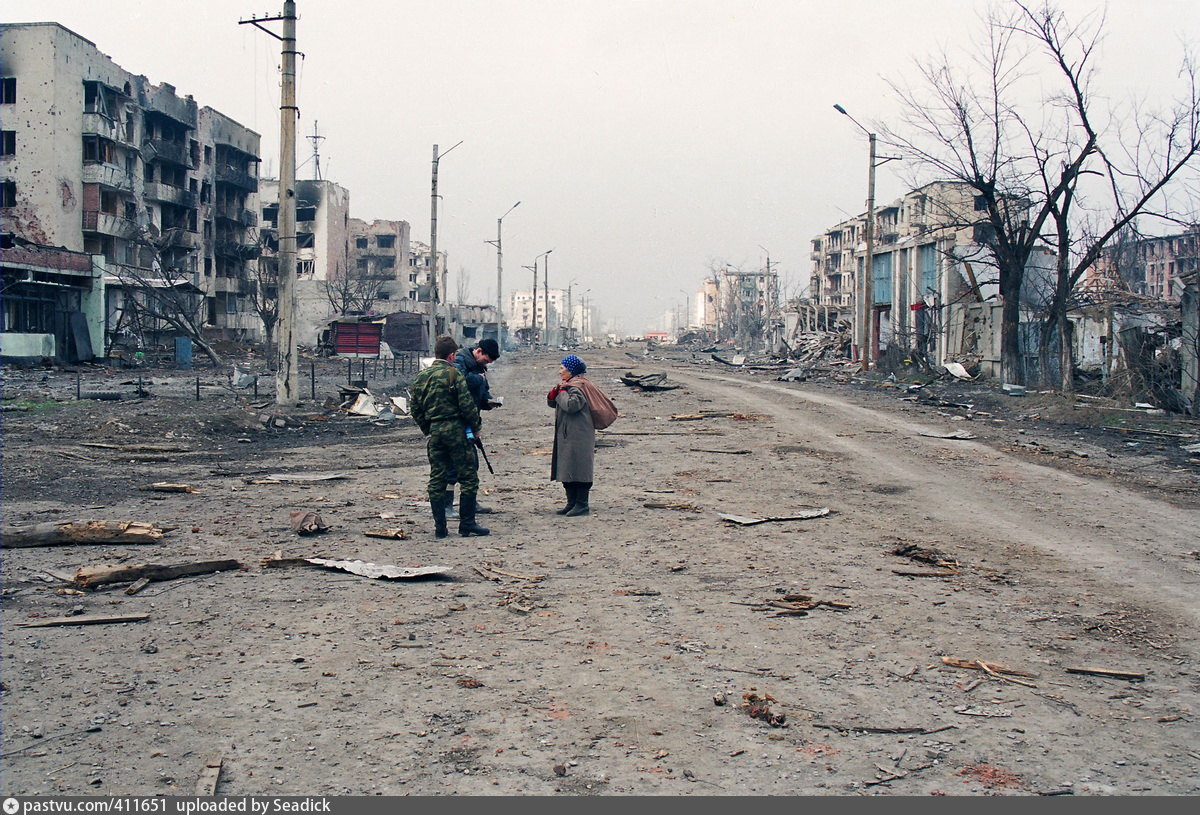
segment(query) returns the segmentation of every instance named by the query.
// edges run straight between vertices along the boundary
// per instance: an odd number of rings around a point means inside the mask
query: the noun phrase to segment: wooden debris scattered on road
[[[627,386],[643,391],[660,391],[677,389],[681,385],[667,382],[667,374],[659,372],[646,374],[638,374],[633,371],[629,371],[620,377],[620,381]]]
[[[915,577],[947,577],[956,576],[960,573],[955,570],[923,571],[917,571],[901,569],[893,569],[892,572],[897,575]]]
[[[545,575],[523,575],[501,570],[487,564],[481,566],[471,568],[487,580],[499,581],[498,575],[526,581],[535,582],[543,580]]]
[[[211,796],[215,794],[218,785],[223,762],[223,758],[219,755],[215,755],[206,760],[195,786],[195,796]]]
[[[135,614],[133,615],[81,615],[42,619],[17,623],[18,627],[50,627],[137,622],[149,619],[150,614]]]
[[[718,517],[722,520],[744,526],[754,525],[769,522],[805,520],[826,516],[831,512],[828,507],[800,511],[786,516],[774,516],[761,518],[744,516],[726,513],[718,513]]]
[[[179,445],[134,444],[124,445],[94,442],[79,442],[80,446],[110,450],[128,453],[171,453],[192,452],[190,447]]]
[[[750,454],[751,450],[726,450],[697,448],[691,448],[691,452],[709,453],[716,454],[724,454],[741,455]]]
[[[954,712],[963,715],[968,715],[982,717],[1004,718],[1013,716],[1012,711],[1001,707],[984,705],[976,707],[970,706],[959,706],[954,708]]]
[[[926,563],[944,569],[958,570],[960,564],[958,560],[935,549],[924,547],[910,543],[903,543],[890,551],[891,554]]]
[[[235,559],[191,562],[173,565],[146,564],[134,565],[106,565],[82,567],[77,570],[72,581],[78,588],[91,588],[96,586],[114,583],[145,580],[150,581],[164,581],[186,576],[214,573],[242,568],[242,563]]]
[[[647,508],[662,509],[672,509],[695,512],[702,512],[702,510],[693,504],[686,502],[675,502],[649,501],[643,503],[643,507]]]
[[[817,600],[810,596],[803,594],[788,594],[764,600],[759,610],[776,610],[774,616],[806,616],[810,610],[820,607],[826,607],[836,611],[846,611],[853,607],[849,604],[837,601]]]
[[[165,533],[173,529],[136,521],[84,520],[69,522],[49,522],[28,526],[6,529],[0,537],[0,544],[4,548],[13,548],[64,545],[116,544],[145,544],[158,542]]]
[[[198,490],[191,485],[179,483],[157,482],[150,484],[141,486],[138,490],[145,491],[169,492],[178,493],[194,493]]]
[[[368,537],[391,539],[409,539],[410,535],[401,528],[386,528],[384,529],[372,529],[364,530],[362,534]]]
[[[1121,679],[1132,681],[1143,681],[1145,678],[1145,673],[1092,667],[1066,667],[1065,670],[1068,673],[1091,675]]]
[[[1030,687],[1037,687],[1034,683],[1015,678],[1016,677],[1037,678],[1037,674],[1011,668],[997,663],[993,663],[982,660],[971,660],[952,657],[942,657],[942,662],[949,666],[967,669],[980,670],[995,678]]]
[[[259,485],[264,484],[273,484],[287,482],[314,482],[330,480],[346,479],[350,477],[347,472],[334,472],[330,473],[274,473],[258,478],[245,478],[246,483]]]
[[[917,434],[924,437],[957,440],[969,440],[977,438],[975,434],[964,430],[954,430],[956,431],[938,432],[921,432]]]
[[[749,414],[736,411],[701,411],[703,412],[688,414],[675,414],[669,417],[669,421],[696,421],[717,418],[730,418],[738,420],[760,421],[767,420],[766,416],[759,414]]]

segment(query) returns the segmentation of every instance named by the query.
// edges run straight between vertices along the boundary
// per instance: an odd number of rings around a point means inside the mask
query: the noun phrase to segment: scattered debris
[[[754,525],[767,522],[806,520],[826,516],[831,512],[828,507],[810,509],[786,516],[776,516],[757,518],[725,513],[718,513],[718,517],[722,520],[744,526]]]
[[[627,386],[636,388],[643,391],[660,391],[678,389],[681,385],[673,383],[667,383],[667,373],[636,374],[632,370],[620,377],[620,381]]]
[[[145,491],[150,491],[180,493],[193,493],[197,492],[196,488],[188,484],[161,482],[156,482],[151,484],[141,486],[138,490]]]
[[[958,775],[967,777],[976,781],[989,788],[1017,788],[1022,787],[1024,783],[1021,777],[1007,770],[985,763],[966,765],[955,773]]]
[[[975,379],[968,372],[966,368],[961,363],[955,362],[947,362],[944,366],[947,372],[958,379],[965,380],[970,380]]]
[[[1036,687],[1034,683],[1014,678],[1019,677],[1036,678],[1038,675],[1012,668],[996,663],[992,663],[981,660],[969,660],[952,657],[942,657],[942,663],[955,667],[983,671],[993,677],[1029,687]]]
[[[210,796],[215,795],[219,781],[223,760],[220,755],[214,755],[206,760],[196,784],[195,791],[195,796]]]
[[[401,528],[386,528],[384,529],[372,529],[364,530],[362,534],[368,537],[391,539],[398,539],[402,540],[411,538],[409,534]]]
[[[490,565],[486,564],[479,567],[472,567],[476,572],[486,579],[497,581],[501,580],[496,575],[533,582],[544,580],[544,575],[522,575],[500,570]]]
[[[643,503],[643,507],[647,508],[662,509],[673,509],[700,513],[702,510],[691,503],[685,502],[648,501]]]
[[[891,550],[891,554],[930,564],[939,568],[957,570],[960,566],[959,561],[935,549],[923,547],[915,544],[905,543]]]
[[[953,431],[937,432],[932,431],[928,432],[921,432],[917,434],[926,437],[945,439],[968,440],[977,438],[975,434],[964,430],[957,430]]]
[[[85,520],[69,522],[51,522],[22,527],[15,527],[4,530],[0,542],[3,548],[14,548],[61,545],[110,544],[145,544],[158,542],[166,532],[174,528],[159,527],[153,524],[133,521]]]
[[[461,687],[466,688],[479,688],[484,686],[484,683],[473,677],[462,677],[457,680],[457,684]]]
[[[825,607],[838,611],[846,611],[853,607],[849,604],[837,601],[817,600],[808,595],[802,594],[787,594],[779,597],[771,598],[764,601],[760,610],[773,610],[777,612],[772,616],[807,616],[809,610],[820,607]]]
[[[957,576],[959,573],[955,570],[923,571],[918,571],[899,569],[892,569],[893,573],[901,576],[918,577],[946,577]]]
[[[101,585],[144,580],[149,581],[164,581],[186,576],[214,573],[242,568],[242,563],[234,559],[192,562],[173,565],[143,564],[139,565],[107,565],[82,567],[77,570],[72,581],[78,588],[90,588]]]
[[[286,482],[310,482],[350,478],[347,472],[334,472],[332,473],[278,473],[268,474],[264,478],[246,482],[256,484],[268,484]]]
[[[323,522],[318,514],[310,511],[297,510],[290,513],[289,520],[292,530],[301,535],[320,533],[327,531],[331,528]]]
[[[440,566],[424,567],[401,567],[393,565],[380,565],[359,560],[348,561],[319,558],[283,558],[281,552],[276,552],[273,556],[262,561],[263,567],[272,568],[313,565],[325,568],[343,571],[371,578],[407,579],[449,574],[449,568]]]
[[[78,615],[44,619],[17,623],[18,627],[48,627],[137,622],[149,619],[150,614],[134,614],[132,615],[94,615],[88,616]]]
[[[725,450],[713,449],[691,448],[691,452],[718,454],[727,454],[740,455],[749,454],[751,450]]]
[[[760,719],[773,727],[786,727],[786,716],[782,713],[777,713],[770,710],[770,705],[776,703],[775,699],[768,694],[760,695],[754,692],[747,692],[742,694],[744,703],[741,708],[752,718]]]
[[[1000,718],[1013,716],[1012,711],[1001,707],[988,705],[976,707],[963,705],[954,708],[954,712],[959,714],[983,717],[995,717]]]
[[[1126,671],[1092,667],[1065,667],[1066,673],[1082,674],[1122,679],[1132,681],[1143,681],[1145,678],[1145,674],[1141,672]]]

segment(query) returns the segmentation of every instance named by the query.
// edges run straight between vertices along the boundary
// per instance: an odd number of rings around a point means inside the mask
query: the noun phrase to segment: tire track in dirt
[[[721,399],[776,418],[781,425],[806,429],[815,439],[806,443],[840,457],[837,468],[848,471],[860,485],[900,483],[912,487],[902,501],[872,502],[887,507],[891,517],[880,519],[887,527],[903,529],[905,521],[921,521],[969,540],[985,539],[1033,549],[1092,580],[1113,585],[1133,604],[1151,604],[1187,622],[1192,631],[1200,624],[1200,576],[1181,556],[1195,545],[1200,513],[1152,500],[1112,483],[1089,480],[1023,460],[970,440],[943,441],[918,435],[938,429],[824,395],[791,387],[682,370],[672,373],[681,381]],[[924,459],[946,450],[972,456],[986,467],[934,467]]]

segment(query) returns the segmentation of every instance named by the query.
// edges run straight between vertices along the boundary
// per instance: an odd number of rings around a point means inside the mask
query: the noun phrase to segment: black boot
[[[444,496],[430,497],[430,503],[435,523],[435,537],[440,539],[448,536],[448,531],[446,511],[446,502]]]
[[[575,504],[568,512],[564,513],[566,517],[574,517],[591,514],[588,500],[591,484],[585,483],[576,483]]]
[[[458,519],[459,516],[454,507],[454,490],[450,488],[444,492],[444,505],[446,513],[446,517],[451,520]]]
[[[477,524],[475,520],[477,503],[475,494],[468,495],[460,493],[459,525],[458,529],[460,536],[466,537],[473,536],[487,536],[490,530]]]
[[[576,488],[574,482],[563,482],[567,503],[563,508],[556,510],[556,514],[561,515],[566,515],[576,504]]]

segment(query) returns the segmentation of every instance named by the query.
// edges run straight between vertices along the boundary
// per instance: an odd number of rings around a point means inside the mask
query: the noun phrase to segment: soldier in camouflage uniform
[[[436,358],[431,366],[417,374],[410,388],[410,408],[412,416],[427,439],[427,451],[430,468],[428,492],[434,518],[436,538],[444,538],[448,533],[446,515],[446,497],[447,476],[451,469],[457,470],[460,486],[459,535],[489,535],[489,530],[475,523],[476,497],[479,485],[478,462],[473,444],[466,438],[466,428],[478,435],[482,422],[479,410],[469,391],[465,377],[452,363],[458,344],[450,337],[444,336],[437,339],[434,350]]]

